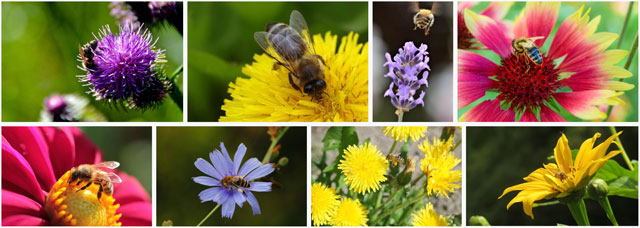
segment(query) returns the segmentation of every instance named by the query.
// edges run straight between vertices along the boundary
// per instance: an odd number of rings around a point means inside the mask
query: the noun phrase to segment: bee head
[[[305,93],[314,95],[315,93],[318,96],[320,96],[321,92],[326,88],[326,83],[324,80],[320,79],[318,80],[312,81],[309,83],[305,85],[304,90]]]

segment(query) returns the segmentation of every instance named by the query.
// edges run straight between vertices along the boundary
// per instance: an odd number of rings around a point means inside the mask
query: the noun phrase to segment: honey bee
[[[410,10],[415,13],[413,16],[414,30],[421,29],[425,29],[425,36],[427,36],[429,32],[435,21],[435,17],[434,16],[437,10],[438,4],[433,2],[431,9],[421,9],[418,2],[412,2],[410,6]]]
[[[313,45],[307,24],[301,13],[294,9],[290,16],[290,20],[289,25],[282,23],[268,23],[265,31],[254,32],[254,38],[258,44],[265,52],[269,56],[275,60],[274,69],[280,66],[285,67],[289,72],[288,76],[289,82],[294,89],[299,90],[302,88],[303,92],[311,96],[312,99],[321,100],[322,96],[326,87],[326,83],[324,79],[324,67],[326,65],[322,57],[316,54]]]
[[[93,61],[94,56],[94,52],[97,48],[98,42],[97,40],[93,40],[88,43],[84,45],[81,47],[79,46],[80,59],[81,59],[84,66],[87,70],[95,70],[96,66],[94,60]]]
[[[542,56],[540,53],[539,48],[535,45],[534,41],[545,37],[539,36],[535,37],[525,38],[523,37],[512,40],[512,46],[516,55],[526,55],[530,61],[537,65],[541,65],[543,62]]]
[[[559,170],[553,170],[552,172],[554,173],[554,177],[558,178],[559,179],[561,180],[559,181],[564,181],[567,177],[567,176],[563,171]]]
[[[222,185],[226,188],[234,188],[238,189],[238,191],[242,192],[244,191],[240,188],[249,188],[250,186],[250,182],[246,180],[245,180],[243,176],[225,176],[221,181]]]
[[[69,178],[68,183],[77,186],[87,183],[77,191],[83,190],[90,186],[90,185],[95,184],[99,186],[99,191],[96,193],[99,200],[103,193],[110,196],[111,196],[113,192],[113,183],[120,183],[123,181],[115,173],[99,170],[100,168],[109,169],[113,169],[118,168],[120,164],[115,161],[107,161],[96,164],[85,164],[75,167],[71,169],[71,178]]]
[[[406,161],[403,158],[398,155],[388,154],[386,157],[387,160],[392,162],[394,167],[397,166],[398,163],[403,163]]]

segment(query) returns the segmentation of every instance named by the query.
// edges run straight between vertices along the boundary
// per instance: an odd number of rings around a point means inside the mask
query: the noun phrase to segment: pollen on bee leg
[[[119,220],[122,214],[116,214],[116,211],[119,207],[119,203],[114,205],[115,199],[111,196],[104,194],[98,200],[97,193],[99,190],[99,186],[94,184],[82,190],[79,189],[84,185],[77,185],[68,182],[71,175],[71,171],[67,171],[60,179],[58,179],[51,189],[46,199],[44,208],[50,219],[52,225],[67,225],[90,226],[121,226]]]

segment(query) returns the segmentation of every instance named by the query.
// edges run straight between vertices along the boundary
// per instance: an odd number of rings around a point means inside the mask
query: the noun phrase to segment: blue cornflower
[[[422,91],[417,99],[413,98],[417,91],[423,84],[428,88],[427,78],[429,72],[424,70],[430,70],[428,64],[429,60],[426,44],[421,44],[419,49],[411,42],[406,42],[403,48],[399,48],[399,53],[394,56],[392,61],[389,53],[385,54],[387,61],[384,65],[389,67],[389,72],[383,76],[392,78],[392,82],[389,87],[389,89],[385,92],[384,97],[391,96],[391,102],[397,109],[397,115],[401,112],[407,112],[415,107],[419,104],[424,106],[423,99],[426,92]],[[417,76],[423,71],[421,79]]]
[[[239,145],[232,161],[223,143],[220,143],[221,152],[217,149],[213,152],[209,153],[211,164],[202,158],[198,158],[195,163],[196,168],[209,176],[197,176],[193,178],[196,183],[211,187],[199,193],[199,197],[202,202],[212,201],[222,205],[222,217],[231,218],[234,212],[236,203],[241,208],[246,200],[251,207],[254,215],[261,213],[258,202],[252,192],[267,192],[271,191],[271,182],[264,182],[252,181],[265,176],[275,171],[271,163],[263,164],[256,158],[251,158],[241,165],[244,156],[247,149],[243,143]],[[242,184],[233,184],[225,181],[235,177],[240,177],[249,183],[249,187],[243,187]]]

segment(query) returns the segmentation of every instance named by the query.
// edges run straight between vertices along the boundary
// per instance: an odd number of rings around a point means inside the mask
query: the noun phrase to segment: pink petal
[[[458,5],[458,13],[462,12],[465,9],[470,8],[476,5],[478,3],[474,2],[459,2]]]
[[[516,18],[514,25],[514,38],[526,37],[525,38],[541,36],[544,38],[533,41],[539,47],[543,46],[546,39],[555,25],[558,17],[558,13],[560,6],[560,2],[527,2],[525,9],[521,12],[520,16]]]
[[[4,127],[2,133],[5,138],[13,145],[15,150],[19,152],[28,161],[40,184],[41,188],[47,190],[52,187],[56,180],[52,167],[50,159],[49,150],[46,141],[37,127]]]
[[[130,203],[122,205],[122,203],[120,207],[117,211],[117,213],[122,213],[122,216],[119,221],[122,222],[122,226],[151,226],[152,224],[151,219],[152,215],[152,211],[151,204],[147,202],[134,202]]]
[[[608,79],[609,75],[596,66],[586,66],[581,69],[575,69],[574,73],[568,78],[561,81],[561,84],[569,87],[575,92],[579,91],[592,90],[597,90],[604,89],[604,87],[609,78]]]
[[[70,135],[63,131],[54,127],[41,127],[40,129],[47,143],[48,143],[51,157],[52,166],[54,171],[55,177],[59,178],[67,171],[74,167],[73,162],[75,159],[75,147],[73,144],[73,139]]]
[[[512,31],[504,23],[498,22],[486,16],[477,14],[467,9],[464,12],[464,19],[468,29],[470,32],[478,41],[504,58],[511,54],[512,51],[511,44],[513,37]]]
[[[509,9],[513,4],[513,2],[493,2],[489,4],[489,5],[486,9],[481,12],[481,14],[494,19],[494,20],[499,21],[507,14]]]
[[[501,110],[500,105],[500,101],[496,99],[494,100],[488,100],[483,102],[472,108],[460,117],[461,121],[472,122],[510,122],[515,121],[515,112],[511,109],[505,110]]]
[[[47,215],[43,208],[42,204],[41,204],[26,196],[10,191],[6,190],[2,190],[2,216],[4,217],[21,214],[35,216],[47,219]]]
[[[135,177],[130,176],[122,172],[118,172],[117,175],[121,178],[123,182],[118,184],[114,184],[114,188],[113,197],[116,199],[116,203],[123,205],[132,202],[150,202],[150,198],[147,192]]]
[[[597,116],[601,111],[598,110],[596,106],[600,104],[600,102],[603,98],[603,93],[599,90],[590,90],[588,91],[583,91],[564,93],[556,93],[552,96],[557,100],[559,104],[572,114],[580,118],[587,119],[596,119],[604,116]]]
[[[556,32],[549,50],[549,57],[554,60],[562,57],[567,54],[571,51],[587,37],[588,29],[586,25],[588,18],[583,17],[582,15],[583,7],[563,21]]]
[[[458,69],[458,108],[464,107],[485,95],[486,90],[491,89],[493,81],[488,76],[494,76],[498,65],[497,65],[488,59],[478,54],[469,51],[459,50],[458,53],[459,64]]]
[[[83,164],[93,164],[97,163],[101,161],[101,154],[99,150],[91,140],[84,135],[80,129],[73,127],[61,127],[61,130],[73,137],[73,141],[75,145],[75,160],[73,165],[74,167]]]
[[[11,216],[3,217],[2,220],[2,226],[46,226],[50,225],[48,221],[40,217],[27,215],[13,215]]]
[[[566,120],[549,108],[545,106],[541,106],[540,116],[541,122],[565,122]],[[527,110],[520,119],[519,121],[522,122],[538,122],[538,121],[533,112],[529,110]]]
[[[10,190],[25,195],[38,202],[44,202],[45,197],[42,192],[41,187],[28,161],[18,152],[13,149],[9,144],[3,143],[2,146],[2,181],[3,189]],[[7,131],[2,133],[7,134]]]

